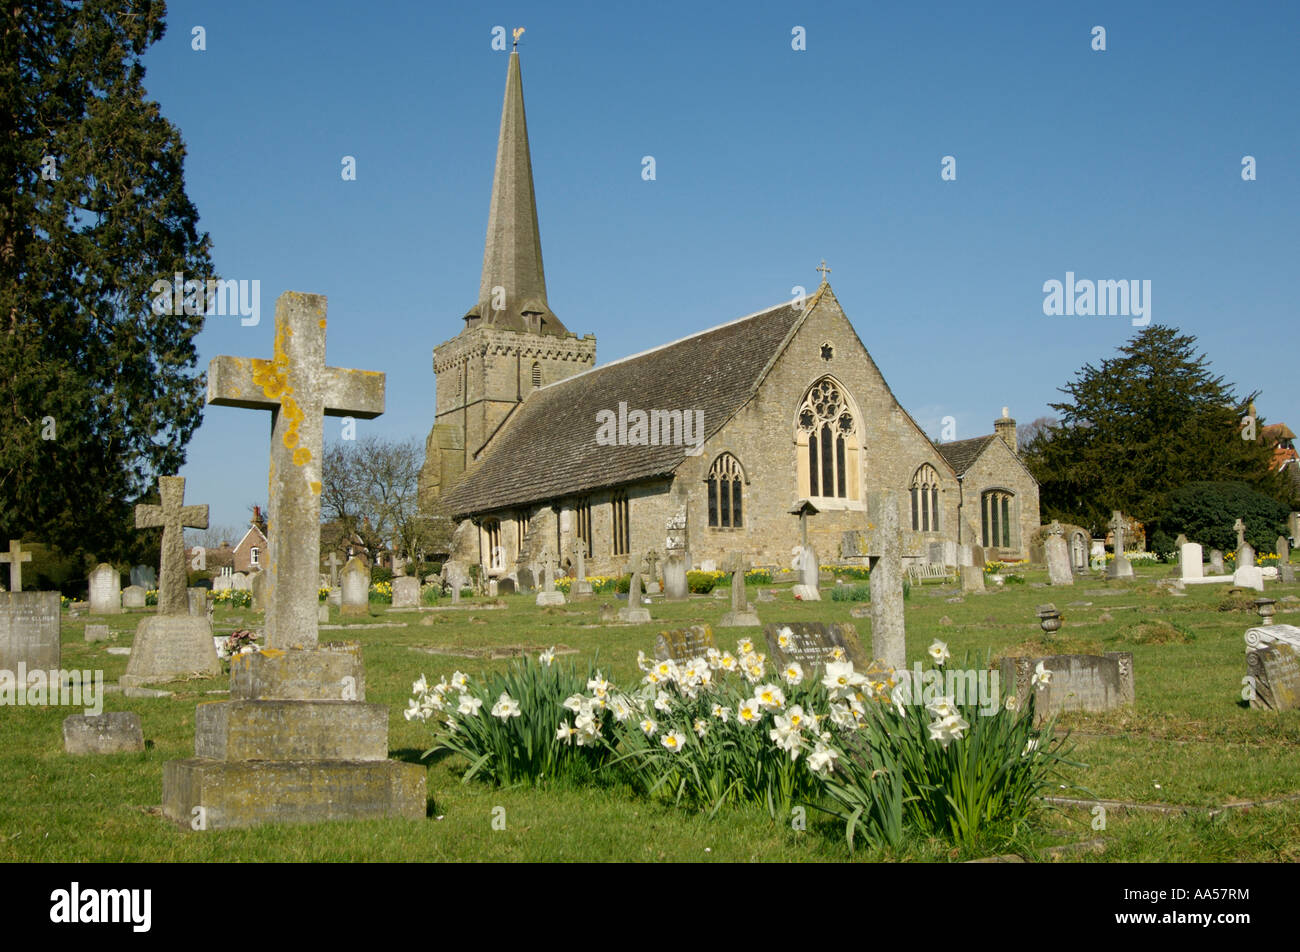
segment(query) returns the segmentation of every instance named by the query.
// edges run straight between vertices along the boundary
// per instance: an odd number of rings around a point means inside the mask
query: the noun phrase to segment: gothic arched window
[[[939,531],[939,476],[934,467],[924,463],[915,473],[911,486],[911,526],[913,531]]]
[[[825,377],[815,383],[806,394],[797,414],[796,435],[800,492],[807,497],[849,499],[857,499],[859,495],[859,429],[856,413],[839,383],[832,378]]]
[[[1012,529],[1015,515],[1014,494],[1007,490],[994,489],[983,492],[981,496],[981,511],[982,543],[985,548],[994,547],[1011,548],[1013,533]]]
[[[714,462],[709,472],[707,481],[708,503],[708,523],[709,527],[734,528],[743,526],[743,492],[744,473],[739,461],[731,453],[723,453]]]

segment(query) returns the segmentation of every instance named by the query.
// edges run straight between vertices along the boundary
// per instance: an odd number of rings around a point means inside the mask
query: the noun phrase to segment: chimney
[[[262,521],[261,517],[260,506],[254,504],[253,509],[253,524],[260,528]]]
[[[996,435],[1000,436],[1013,452],[1018,454],[1018,445],[1016,427],[1016,421],[1009,416],[1009,411],[1007,407],[1003,407],[1001,417],[995,421],[994,426]]]

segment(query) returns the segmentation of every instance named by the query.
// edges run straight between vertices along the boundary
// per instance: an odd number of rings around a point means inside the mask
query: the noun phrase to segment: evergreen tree
[[[1286,499],[1284,480],[1270,469],[1270,452],[1257,440],[1243,439],[1242,421],[1257,393],[1238,400],[1230,386],[1209,371],[1207,357],[1194,352],[1195,337],[1153,324],[1119,349],[1120,356],[1102,362],[1099,368],[1087,363],[1063,390],[1071,402],[1050,404],[1060,417],[1060,424],[1043,429],[1024,449],[1024,460],[1040,483],[1040,501],[1044,521],[1055,518],[1101,530],[1115,508],[1146,523],[1158,518],[1171,493],[1187,483],[1205,481],[1242,482],[1273,499]]]
[[[202,300],[187,313],[154,314],[150,286],[177,273],[204,282],[212,275],[208,236],[197,232],[198,213],[184,192],[184,149],[179,132],[143,94],[141,55],[164,33],[165,4],[156,0],[27,0],[6,4],[0,25],[0,210],[0,538],[28,536],[70,551],[92,551],[103,557],[127,554],[131,547],[131,503],[148,492],[157,475],[175,473],[184,460],[184,448],[200,419],[204,392],[193,339],[202,327]]]

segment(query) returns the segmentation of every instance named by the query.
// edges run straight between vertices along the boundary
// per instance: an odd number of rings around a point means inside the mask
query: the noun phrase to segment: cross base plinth
[[[426,767],[388,760],[388,711],[385,705],[364,702],[365,681],[359,645],[327,645],[314,648],[269,649],[235,657],[232,662],[230,700],[199,704],[195,717],[195,757],[164,764],[163,815],[185,829],[201,830],[246,827],[269,823],[300,823],[392,817],[420,819],[426,816]]]
[[[1134,577],[1133,567],[1127,558],[1121,556],[1113,559],[1107,568],[1106,575],[1110,578],[1130,578]]]
[[[125,689],[187,677],[195,673],[213,676],[221,675],[221,666],[216,654],[211,627],[206,617],[185,615],[155,615],[142,620],[136,630],[126,671],[119,680],[120,686]]]

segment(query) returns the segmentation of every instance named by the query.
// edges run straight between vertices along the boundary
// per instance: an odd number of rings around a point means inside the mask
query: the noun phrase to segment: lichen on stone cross
[[[218,356],[209,363],[207,403],[272,411],[268,504],[271,517],[268,528],[269,555],[266,567],[266,642],[271,648],[315,647],[318,639],[318,581],[323,435],[323,415],[372,419],[384,412],[384,373],[329,367],[325,363],[327,299],[321,295],[286,292],[277,299],[273,356],[270,360]]]
[[[22,563],[31,561],[33,553],[22,551],[21,540],[10,540],[8,553],[0,552],[0,563],[8,563],[10,567],[10,591],[15,592],[22,592]]]
[[[1239,517],[1235,522],[1233,527],[1237,534],[1237,545],[1240,549],[1245,543],[1244,535],[1245,531],[1245,525],[1242,519]]]
[[[1058,520],[1053,520],[1050,526],[1049,533],[1050,535],[1057,536],[1063,535],[1063,529]]]
[[[159,477],[160,505],[138,504],[135,508],[135,527],[139,529],[162,527],[158,584],[158,612],[163,615],[188,615],[187,578],[183,531],[186,527],[204,529],[208,527],[209,507],[205,504],[185,506],[183,501],[185,481],[183,477],[164,477]]]
[[[324,561],[330,571],[330,588],[338,588],[338,568],[342,565],[336,553],[331,550],[329,558]]]

